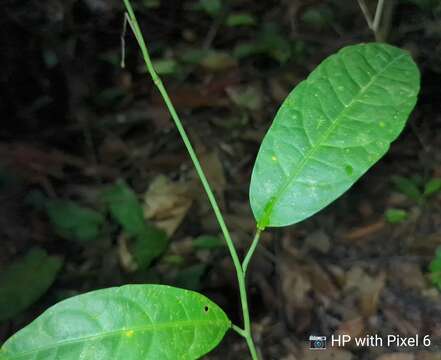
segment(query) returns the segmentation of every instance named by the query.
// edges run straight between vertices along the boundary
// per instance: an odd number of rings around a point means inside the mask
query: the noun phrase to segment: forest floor
[[[125,34],[125,68],[120,68],[124,10],[118,1],[84,0],[21,3],[7,0],[0,38],[1,49],[2,125],[0,131],[0,232],[1,236],[0,265],[3,269],[37,246],[62,262],[47,291],[19,314],[0,323],[0,342],[7,338],[55,302],[80,292],[127,283],[163,283],[200,291],[224,308],[235,324],[242,322],[234,269],[213,214],[183,144],[158,93],[146,73],[132,34]],[[441,126],[441,7],[437,1],[400,0],[387,3],[382,31],[388,43],[408,49],[422,72],[421,92],[417,106],[401,136],[392,145],[389,153],[344,195],[315,216],[293,226],[266,230],[250,267],[248,281],[255,340],[263,359],[288,360],[336,359],[421,360],[441,360],[441,274],[441,251],[435,271],[436,250],[441,246],[441,132],[437,131]],[[345,45],[375,40],[356,2],[308,0],[282,2],[235,0],[229,2],[209,1],[156,1],[135,1],[139,19],[158,70],[187,129],[220,204],[240,255],[245,254],[256,228],[248,198],[250,176],[259,145],[284,97],[324,59]],[[146,259],[117,221],[105,211],[101,194],[120,179],[135,195],[148,223],[166,232],[167,245],[158,257]],[[370,335],[430,336],[430,347],[358,347],[352,342],[341,348],[329,346],[330,335],[349,334],[352,338]],[[235,332],[229,332],[220,346],[205,359],[248,359],[246,344]],[[309,351],[309,335],[328,335],[328,351]]]

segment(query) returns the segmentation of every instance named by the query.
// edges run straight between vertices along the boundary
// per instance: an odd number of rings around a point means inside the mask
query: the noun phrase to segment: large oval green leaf
[[[128,285],[124,286],[94,291],[67,299],[51,307],[33,322],[6,341],[0,352],[0,360],[46,360],[50,359],[71,360],[85,359],[102,360],[117,359],[130,360],[134,359],[141,360],[153,359],[170,360],[178,359],[183,360],[197,359],[215,347],[221,340],[231,324],[225,313],[215,304],[203,295],[190,291],[162,285]]]
[[[391,143],[401,132],[410,113],[415,105],[419,88],[420,75],[417,67],[408,53],[400,49],[384,44],[361,44],[344,48],[324,61],[302,82],[294,89],[283,103],[261,145],[253,171],[250,189],[251,206],[259,228],[270,226],[284,226],[298,222],[312,215],[326,206],[342,194],[376,162],[386,153]]]
[[[0,323],[15,316],[26,309],[41,297],[45,293],[55,280],[56,276],[62,265],[62,259],[56,256],[49,256],[46,251],[40,248],[32,248],[26,255],[10,264],[7,268],[2,270],[0,274]]]

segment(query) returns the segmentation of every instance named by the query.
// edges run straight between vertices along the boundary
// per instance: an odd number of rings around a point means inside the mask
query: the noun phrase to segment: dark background
[[[35,246],[64,261],[51,287],[16,317],[0,322],[0,339],[4,340],[58,300],[86,291],[125,283],[144,282],[166,283],[199,290],[219,303],[236,323],[241,322],[234,270],[225,247],[197,247],[193,241],[202,235],[220,238],[219,230],[182,143],[157,92],[146,73],[132,33],[126,31],[126,68],[120,68],[123,9],[120,1],[88,0],[3,1],[0,37],[0,171],[0,266],[5,269],[12,261],[18,261]],[[438,191],[426,197],[417,193],[430,181],[441,177],[440,133],[441,71],[441,3],[436,0],[387,0],[380,35],[389,43],[409,50],[423,74],[420,98],[405,130],[386,156],[344,196],[312,218],[294,226],[265,232],[249,272],[249,290],[257,344],[265,359],[441,359],[441,298],[429,267],[441,242],[441,198]],[[143,1],[133,1],[142,29],[165,84],[197,150],[215,190],[241,256],[248,247],[255,226],[248,202],[249,179],[258,147],[278,107],[289,91],[326,57],[346,45],[375,40],[356,1],[261,1],[231,0],[218,6],[217,1]],[[119,225],[106,214],[106,231],[94,241],[79,242],[60,234],[46,213],[44,202],[60,198],[101,212],[100,191],[122,178],[139,197],[141,206],[158,206],[149,223],[161,226],[161,219],[167,218],[170,243],[166,252],[146,268],[133,267],[133,250]],[[319,356],[304,349],[309,334],[330,335],[340,332],[358,336],[368,334],[432,335],[432,347],[415,349],[360,349],[351,345]],[[246,344],[235,333],[229,333],[220,347],[206,359],[247,359]],[[148,190],[161,174],[168,185],[159,190],[168,199],[165,206]],[[387,211],[399,208],[402,218],[393,220]],[[373,13],[375,1],[367,3]],[[402,178],[411,183],[406,189]]]

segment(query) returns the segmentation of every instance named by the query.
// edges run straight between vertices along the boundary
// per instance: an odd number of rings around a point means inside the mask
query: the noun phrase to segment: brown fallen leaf
[[[374,208],[373,210],[373,205],[369,199],[363,199],[358,205],[357,209],[360,214],[364,219],[368,219],[374,215],[375,213]]]
[[[324,351],[311,351],[308,346],[299,357],[300,360],[350,360],[355,358],[352,353],[346,350],[329,348],[329,347]]]
[[[202,83],[191,85],[187,85],[171,86],[168,90],[174,105],[177,109],[193,109],[205,107],[229,107],[229,100],[225,93],[225,89],[230,86],[241,83],[241,74],[234,69],[230,71],[223,71],[218,74],[210,74],[209,78]],[[152,94],[152,101],[155,106],[164,106],[162,97],[155,90]]]
[[[276,76],[273,76],[268,79],[269,86],[269,90],[272,98],[276,103],[282,103],[284,100],[288,95],[290,91],[290,87],[286,86],[281,78]]]
[[[427,287],[427,281],[424,276],[419,265],[411,262],[406,262],[402,259],[391,263],[388,273],[388,279],[395,284],[399,284],[403,289],[413,289],[422,290]]]
[[[308,235],[306,237],[304,241],[304,250],[309,250],[309,249],[318,251],[322,253],[328,253],[331,247],[331,244],[330,237],[321,229],[314,231]]]
[[[410,353],[391,353],[389,354],[383,354],[376,358],[376,360],[415,360],[415,355]]]
[[[419,352],[415,354],[415,360],[441,360],[441,352],[419,351]]]
[[[260,109],[263,105],[263,93],[261,87],[257,84],[248,84],[250,85],[232,86],[225,89],[229,97],[234,104],[241,108],[252,111],[256,111]]]
[[[121,266],[125,271],[130,273],[135,271],[138,269],[138,265],[134,259],[129,249],[126,236],[122,233],[121,233],[117,239],[118,243],[118,253],[119,261]]]
[[[368,274],[359,266],[354,266],[347,272],[344,290],[349,292],[354,290],[358,293],[359,303],[361,313],[365,318],[369,318],[377,312],[379,297],[385,285],[386,274],[382,272],[375,277]]]
[[[281,360],[297,360],[297,356],[296,358],[293,354],[290,354],[280,359]]]
[[[339,292],[336,286],[327,271],[317,263],[309,259],[305,259],[300,253],[293,258],[288,252],[284,252],[278,262],[280,270],[280,276],[282,284],[282,292],[284,299],[284,308],[287,320],[299,332],[306,330],[310,324],[314,303],[311,299],[316,299],[323,304],[328,304],[333,300],[337,300]]]
[[[129,153],[129,149],[126,143],[121,140],[123,139],[113,134],[107,136],[99,146],[98,151],[100,158],[103,162],[107,164],[116,162],[127,156]]]
[[[394,327],[399,333],[405,336],[412,336],[412,334],[417,334],[421,328],[421,322],[414,319],[411,320],[403,317],[402,309],[390,306],[388,307],[383,307],[382,310],[383,314],[389,325]]]
[[[336,335],[341,335],[345,334],[350,336],[352,340],[353,339],[360,336],[364,333],[365,329],[365,322],[363,318],[361,317],[356,317],[349,320],[342,322],[338,328],[336,332]]]
[[[237,67],[237,60],[232,57],[232,56],[225,52],[217,51],[211,51],[202,59],[200,65],[208,70],[221,72],[227,69]]]
[[[377,232],[381,230],[385,227],[385,223],[384,220],[379,220],[377,222],[360,227],[350,231],[350,232],[344,235],[344,239],[347,240],[356,240],[364,238]]]
[[[306,330],[310,326],[311,318],[311,313],[313,305],[309,298],[311,292],[313,288],[312,282],[304,268],[296,262],[289,256],[282,256],[279,263],[280,265],[280,276],[282,283],[281,288],[284,300],[284,310],[288,323],[298,331]]]
[[[437,247],[441,246],[441,233],[437,232],[432,233],[432,234],[424,236],[419,235],[410,245],[409,251],[411,254],[415,254],[425,256],[433,256],[437,248]]]
[[[174,233],[184,218],[190,208],[193,201],[191,190],[193,187],[191,182],[174,182],[163,175],[159,175],[153,180],[144,196],[144,214],[145,218],[152,221],[158,228],[162,229],[170,236]]]
[[[87,176],[95,176],[98,174],[106,178],[116,179],[117,175],[114,169],[97,164],[90,164],[83,159],[52,148],[41,147],[19,142],[4,143],[0,141],[0,164],[4,167],[15,173],[28,182],[39,183],[44,187],[47,188],[46,184],[50,184],[49,176],[60,179],[64,177],[65,166],[70,166],[80,170]]]
[[[222,163],[219,157],[219,154],[215,151],[210,152],[203,152],[200,156],[200,161],[203,168],[208,181],[216,193],[221,197],[222,197],[224,191],[226,186],[226,180]]]
[[[324,302],[328,301],[331,299],[337,299],[339,295],[339,292],[334,282],[331,278],[328,272],[321,266],[317,263],[311,261],[307,269],[309,275],[314,289],[314,291],[319,299]]]

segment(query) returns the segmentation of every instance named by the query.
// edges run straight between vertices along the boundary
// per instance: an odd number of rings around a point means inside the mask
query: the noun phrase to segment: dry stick
[[[380,41],[381,39],[380,38],[379,29],[381,21],[384,5],[384,0],[378,0],[375,15],[373,20],[368,8],[364,0],[358,0],[358,3],[360,7],[368,25],[368,26],[374,33],[376,41]]]
[[[384,3],[384,7],[382,11],[381,20],[381,31],[379,31],[378,36],[379,41],[383,41],[387,39],[391,28],[393,16],[397,2],[396,0],[389,0],[385,2]]]
[[[358,3],[360,7],[368,25],[368,26],[371,30],[373,29],[373,25],[371,16],[367,6],[364,0],[358,0]]]
[[[121,68],[125,69],[125,63],[126,47],[125,38],[127,30],[127,24],[130,19],[129,18],[127,12],[126,14],[125,12],[124,17],[123,27],[120,39],[121,41],[121,60],[120,64]]]
[[[384,0],[379,0],[377,6],[375,15],[373,23],[373,29],[377,37],[377,32],[378,32],[382,15],[382,13],[384,5]]]
[[[145,63],[147,69],[154,83],[158,89],[162,97],[175,124],[193,163],[207,195],[223,234],[233,262],[237,275],[244,325],[244,330],[235,325],[232,326],[233,330],[245,338],[251,355],[253,360],[258,360],[257,352],[253,340],[251,332],[251,324],[248,307],[248,302],[246,289],[245,274],[241,265],[237,252],[214,195],[186,132],[163,84],[161,80],[154,69],[151,59],[140,28],[129,0],[123,0],[127,10],[127,20],[131,28],[140,47]],[[251,247],[247,255],[248,259],[252,254],[257,244]],[[260,231],[256,232],[260,235]]]

